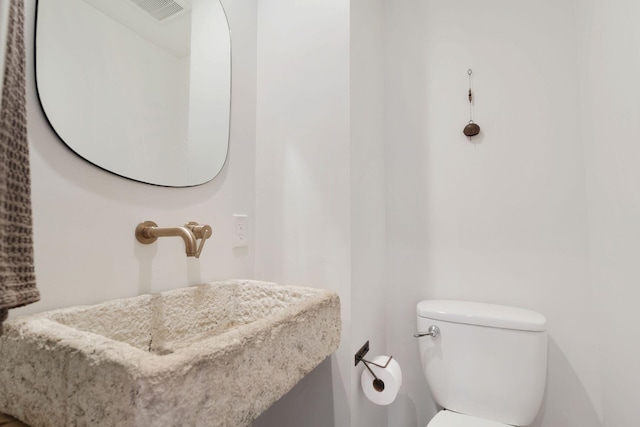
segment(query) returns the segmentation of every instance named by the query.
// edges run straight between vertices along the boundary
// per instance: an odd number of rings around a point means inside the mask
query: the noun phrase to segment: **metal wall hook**
[[[385,388],[384,381],[378,378],[369,365],[373,365],[383,369],[387,368],[393,357],[394,356],[389,356],[387,362],[383,365],[377,364],[377,363],[365,360],[364,357],[369,350],[369,341],[367,341],[358,351],[355,355],[355,366],[357,366],[359,362],[363,362],[365,366],[369,371],[374,378],[373,383],[373,387],[375,391],[382,392]]]
[[[433,325],[429,327],[428,332],[422,333],[416,333],[415,332],[414,337],[419,338],[425,336],[430,336],[434,338],[435,338],[440,335],[440,330],[437,326]]]

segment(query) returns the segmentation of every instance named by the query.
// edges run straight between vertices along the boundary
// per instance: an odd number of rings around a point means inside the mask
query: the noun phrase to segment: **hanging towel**
[[[24,38],[24,0],[11,0],[10,6],[6,49],[5,54],[5,69],[0,110],[0,335],[2,331],[2,323],[7,317],[9,309],[26,305],[38,301],[40,296],[36,287],[34,270],[33,251],[29,155],[27,139],[25,73],[26,64]]]

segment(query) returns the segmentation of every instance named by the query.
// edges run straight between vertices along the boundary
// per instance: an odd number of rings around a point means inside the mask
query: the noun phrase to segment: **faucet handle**
[[[201,240],[195,256],[197,258],[199,258],[202,251],[205,243],[208,238],[212,236],[212,230],[211,226],[207,225],[204,225],[200,227],[202,227],[201,236],[200,238]]]
[[[191,221],[184,226],[191,230],[194,235],[197,239],[201,239],[197,250],[195,256],[197,258],[199,258],[204,246],[206,240],[212,236],[212,230],[211,226],[207,225],[199,225],[197,222]]]

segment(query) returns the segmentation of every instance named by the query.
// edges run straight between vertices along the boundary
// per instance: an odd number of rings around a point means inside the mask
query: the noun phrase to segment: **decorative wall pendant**
[[[480,126],[470,121],[468,125],[466,125],[463,131],[463,132],[466,136],[471,137],[478,135],[480,131]]]
[[[471,85],[471,76],[473,72],[472,69],[468,69],[469,83],[468,98],[470,106],[470,114],[469,123],[464,127],[463,132],[470,140],[474,136],[478,135],[480,132],[480,126],[473,121],[473,95]]]

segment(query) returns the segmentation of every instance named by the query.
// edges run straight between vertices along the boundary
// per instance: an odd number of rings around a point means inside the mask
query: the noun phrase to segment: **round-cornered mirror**
[[[231,85],[231,43],[228,23],[220,0],[38,0],[36,34],[36,80],[39,99],[47,119],[61,140],[78,155],[97,166],[118,175],[141,182],[163,186],[182,187],[202,184],[214,178],[223,167],[228,152]]]

